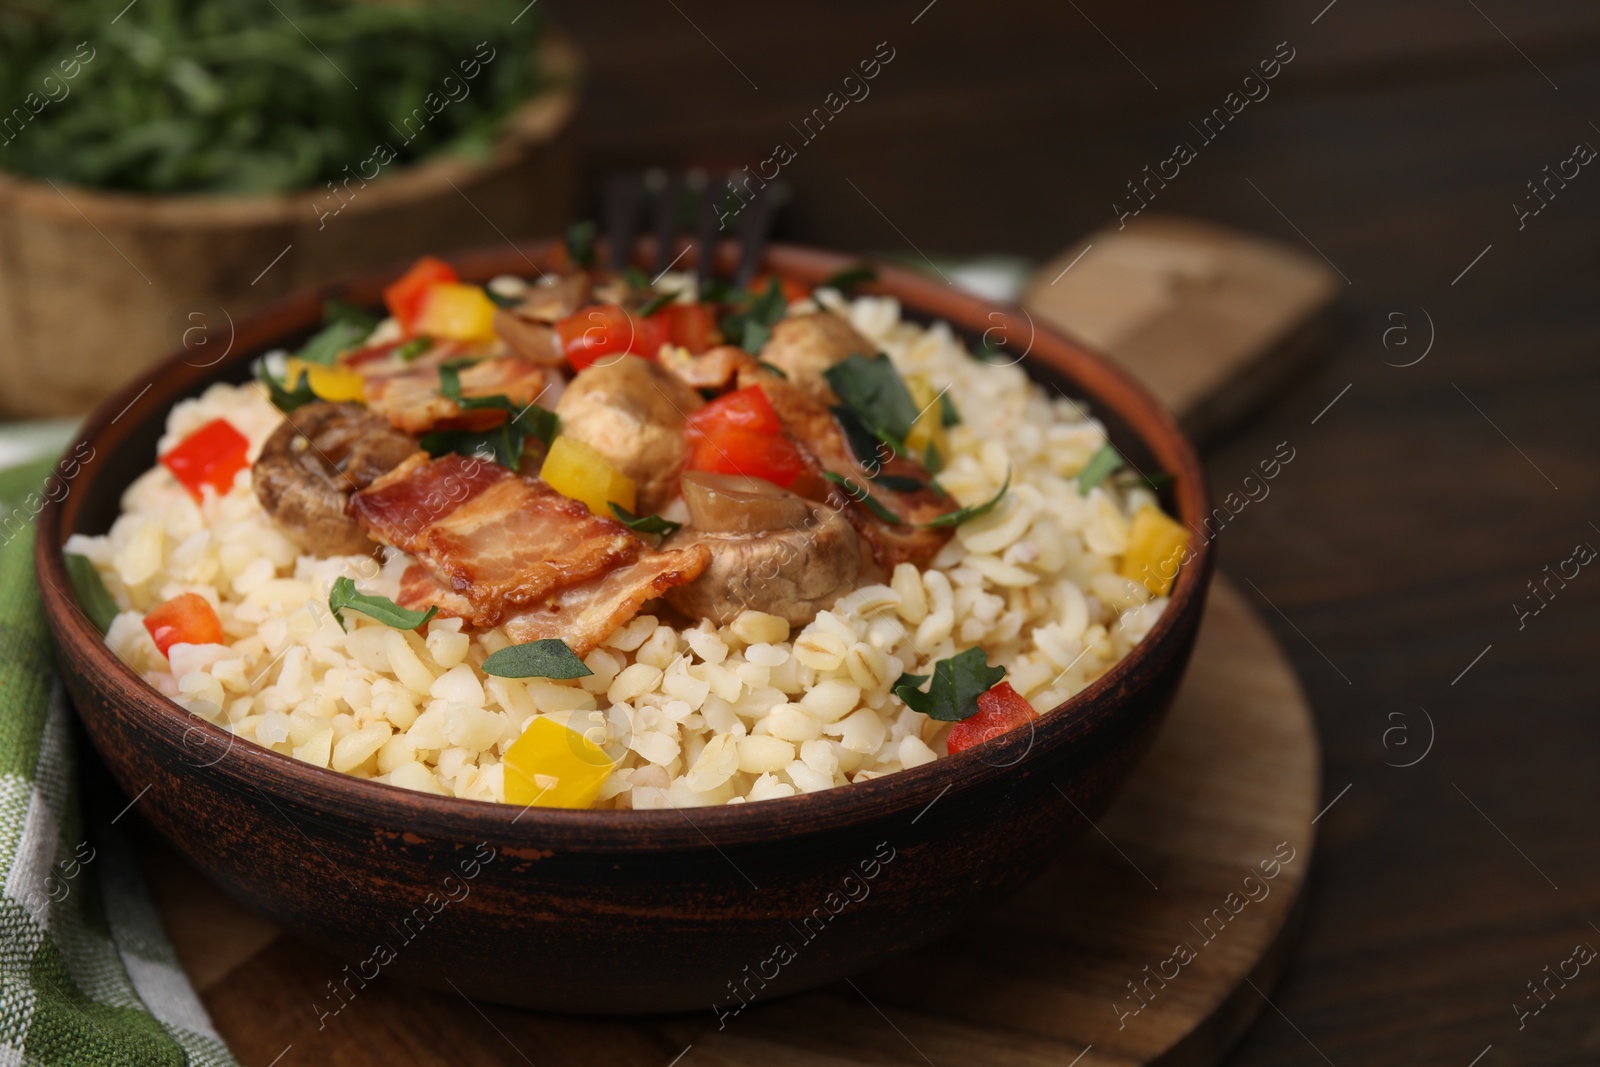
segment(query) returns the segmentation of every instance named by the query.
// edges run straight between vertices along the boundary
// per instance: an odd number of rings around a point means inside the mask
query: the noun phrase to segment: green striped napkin
[[[53,651],[35,590],[31,528],[0,545],[0,878],[0,1065],[156,1067],[191,1065],[236,1066],[179,965],[126,844],[112,824],[116,813],[84,812],[79,796],[67,701],[55,673]],[[0,471],[0,514],[11,512],[25,495],[38,490],[54,459]]]

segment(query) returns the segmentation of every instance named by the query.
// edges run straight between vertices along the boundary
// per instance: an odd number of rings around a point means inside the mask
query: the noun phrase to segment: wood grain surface
[[[1216,584],[1191,669],[1163,734],[1122,798],[1076,848],[1018,896],[986,908],[949,939],[851,982],[748,1010],[720,1025],[712,1012],[637,1020],[578,1020],[495,1007],[382,980],[363,989],[338,1016],[318,1017],[345,962],[284,936],[221,896],[166,849],[152,842],[142,852],[159,906],[181,959],[229,1046],[244,1064],[424,1067],[532,1062],[545,1067],[611,1062],[623,1067],[662,1067],[682,1051],[681,1067],[832,1067],[923,1062],[1027,1067],[1076,1061],[1084,1067],[1212,1064],[1259,1011],[1284,960],[1311,861],[1320,754],[1304,695],[1273,640],[1232,585]]]

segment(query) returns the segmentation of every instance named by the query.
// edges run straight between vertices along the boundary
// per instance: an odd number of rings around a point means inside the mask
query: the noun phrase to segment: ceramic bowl
[[[300,293],[177,355],[115,396],[86,422],[80,441],[94,450],[64,495],[40,513],[36,557],[44,608],[60,650],[60,666],[89,738],[141,814],[197,868],[243,904],[336,957],[335,980],[350,985],[384,974],[507,1004],[583,1013],[730,1010],[752,997],[766,998],[828,983],[936,938],[969,908],[1021,886],[1102,813],[1151,743],[1183,673],[1196,633],[1213,562],[1204,539],[1175,582],[1169,606],[1148,636],[1118,665],[1034,726],[946,759],[865,783],[774,801],[693,810],[587,811],[518,808],[417,793],[321,770],[238,738],[180,709],[121,663],[73,601],[60,547],[72,532],[104,533],[117,514],[121,492],[151,464],[168,409],[216,381],[244,381],[257,354],[297,344],[318,327],[326,297],[376,307],[392,271]],[[1200,530],[1209,507],[1200,461],[1170,415],[1126,374],[1019,311],[985,302],[928,277],[885,267],[865,291],[895,296],[912,319],[947,321],[972,344],[985,334],[1046,387],[1088,400],[1120,449],[1144,470],[1174,475],[1167,504],[1189,527]],[[477,281],[551,265],[549,242],[478,251],[453,258],[463,278]],[[820,250],[774,245],[766,268],[816,284],[856,259]]]

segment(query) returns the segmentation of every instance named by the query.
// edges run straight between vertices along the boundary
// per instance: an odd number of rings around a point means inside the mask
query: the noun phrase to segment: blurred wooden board
[[[1319,749],[1308,705],[1286,658],[1234,586],[1218,579],[1187,678],[1155,747],[1113,809],[1039,880],[938,944],[847,983],[747,1010],[719,1031],[714,1014],[614,1020],[574,1019],[490,1006],[379,980],[320,1028],[315,1008],[345,963],[289,938],[230,902],[162,847],[146,849],[148,874],[175,946],[219,1031],[246,1065],[376,1067],[534,1063],[541,1067],[606,1063],[627,1067],[830,1067],[900,1064],[1090,1067],[1215,1064],[1261,1010],[1293,937],[1312,856],[1314,807],[1320,795]],[[1294,854],[1266,881],[1260,863]],[[1191,945],[1192,962],[1171,962],[1179,944]],[[1129,982],[1139,983],[1148,1005],[1134,999]]]
[[[1322,260],[1302,251],[1198,220],[1142,215],[1121,228],[1109,227],[1091,235],[1045,264],[1028,284],[1021,303],[1041,318],[1125,367],[1176,413],[1192,438],[1202,443],[1226,430],[1270,398],[1301,369],[1329,348],[1335,323],[1335,301],[1345,282]]]

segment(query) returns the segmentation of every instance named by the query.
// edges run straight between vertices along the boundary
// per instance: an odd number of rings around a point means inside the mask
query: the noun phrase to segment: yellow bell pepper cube
[[[420,313],[413,327],[413,334],[470,342],[485,342],[494,340],[493,320],[496,308],[481,286],[443,281],[430,287],[424,296]]]
[[[505,799],[507,803],[524,807],[590,808],[594,803],[602,785],[615,766],[613,761],[589,738],[551,719],[541,716],[535,718],[519,739],[510,746],[503,758]]]
[[[1153,595],[1164,596],[1169,592],[1187,550],[1190,532],[1185,526],[1170,518],[1157,508],[1145,505],[1135,516],[1130,529],[1128,548],[1123,558],[1119,573],[1124,577],[1142,583]]]
[[[939,458],[935,465],[941,467],[950,455],[947,432],[944,423],[939,391],[922,375],[911,375],[906,378],[906,386],[920,413],[906,436],[905,443],[913,459],[920,463],[924,461],[928,446],[932,445]]]
[[[562,495],[584,502],[594,514],[606,518],[617,518],[609,506],[613,502],[632,513],[636,505],[636,486],[633,480],[618,470],[593,447],[571,436],[561,435],[554,440],[540,470],[540,478]]]
[[[294,389],[304,377],[313,392],[319,399],[330,402],[362,402],[364,398],[364,379],[361,374],[344,368],[311,363],[292,357],[286,361],[286,384],[289,389]]]

